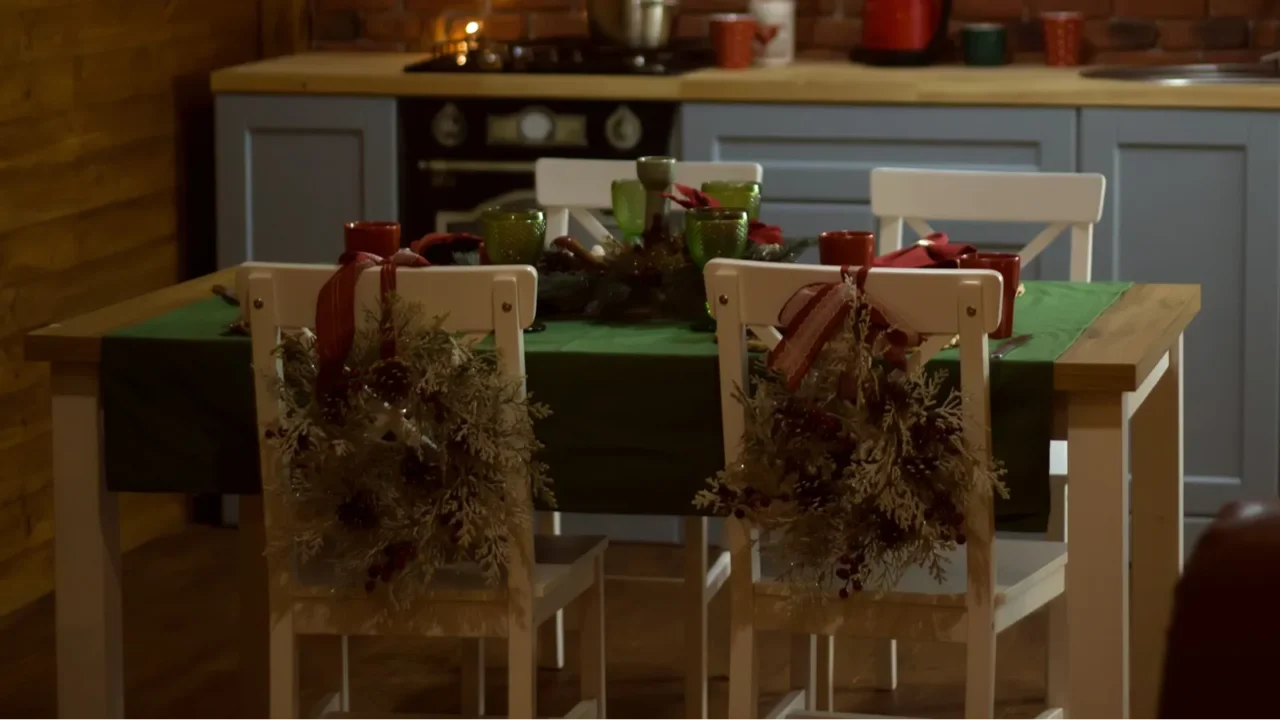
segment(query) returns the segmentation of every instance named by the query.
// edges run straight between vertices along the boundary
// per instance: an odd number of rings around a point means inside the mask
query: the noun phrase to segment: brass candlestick
[[[636,164],[638,178],[645,189],[645,208],[646,226],[644,234],[644,246],[648,248],[669,238],[668,221],[668,201],[663,196],[669,189],[673,181],[676,159],[672,157],[660,156],[645,156],[637,159]]]

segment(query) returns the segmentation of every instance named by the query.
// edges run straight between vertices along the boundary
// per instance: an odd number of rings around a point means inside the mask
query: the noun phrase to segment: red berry
[[[967,540],[966,536],[962,533],[961,533],[956,536],[956,541],[958,545],[964,545]]]
[[[735,518],[741,519],[745,518],[745,511],[740,508],[734,511]]]
[[[381,572],[381,566],[377,565],[371,565],[368,569],[368,578],[374,578],[378,577]]]
[[[839,597],[842,599],[848,599],[850,595],[849,589],[845,588],[841,588],[839,591]]]
[[[372,593],[376,588],[376,580],[370,580],[365,583],[365,589],[367,593]]]

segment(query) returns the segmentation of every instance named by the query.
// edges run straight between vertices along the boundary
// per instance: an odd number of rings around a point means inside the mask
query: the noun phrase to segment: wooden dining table
[[[1154,717],[1167,627],[1183,556],[1183,333],[1200,309],[1200,287],[1187,285],[1133,284],[1095,318],[1053,363],[1052,437],[1068,441],[1069,511],[1066,629],[1069,640],[1068,667],[1058,676],[1067,680],[1049,690],[1068,698],[1072,717]],[[208,299],[213,285],[234,286],[234,267],[33,331],[25,339],[26,360],[51,363],[53,398],[57,686],[60,716],[124,717],[120,540],[117,498],[104,477],[101,367],[104,336]],[[261,717],[266,710],[266,599],[260,500],[242,495],[241,519],[243,588],[261,588],[261,593],[242,591],[242,669],[246,715]]]

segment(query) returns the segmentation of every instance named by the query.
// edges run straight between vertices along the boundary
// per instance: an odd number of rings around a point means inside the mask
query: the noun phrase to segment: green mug
[[[534,265],[543,255],[546,239],[546,221],[544,212],[540,209],[510,210],[496,208],[483,211],[481,218],[481,230],[485,251],[491,263],[497,265],[519,264],[524,265]]]
[[[635,179],[621,179],[612,181],[611,191],[612,209],[615,221],[626,238],[631,239],[641,238],[645,229],[645,213],[646,191],[642,183]]]
[[[712,207],[690,209],[685,216],[685,243],[691,257],[698,267],[702,268],[711,260],[717,258],[741,258],[747,251],[749,223],[746,211],[740,208]]]
[[[723,207],[744,209],[750,221],[758,221],[761,198],[761,186],[759,182],[749,181],[710,181],[702,184],[702,191],[716,200]]]

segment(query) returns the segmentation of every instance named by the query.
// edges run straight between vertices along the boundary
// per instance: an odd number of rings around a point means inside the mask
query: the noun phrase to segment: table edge
[[[211,288],[216,284],[234,288],[236,267],[231,267],[143,294],[127,300],[30,331],[24,337],[24,359],[31,362],[76,363],[96,363],[100,361],[102,337],[114,330],[151,319],[198,300],[212,296]]]
[[[1054,390],[1058,392],[1131,392],[1137,390],[1142,382],[1200,311],[1202,292],[1199,284],[1135,283],[1108,308],[1099,315],[1054,365]],[[1142,336],[1125,346],[1126,351],[1121,357],[1099,351],[1114,349],[1100,347],[1098,327],[1134,324],[1142,329]],[[1153,316],[1144,308],[1138,307],[1143,295],[1154,292],[1170,293],[1164,312]]]

